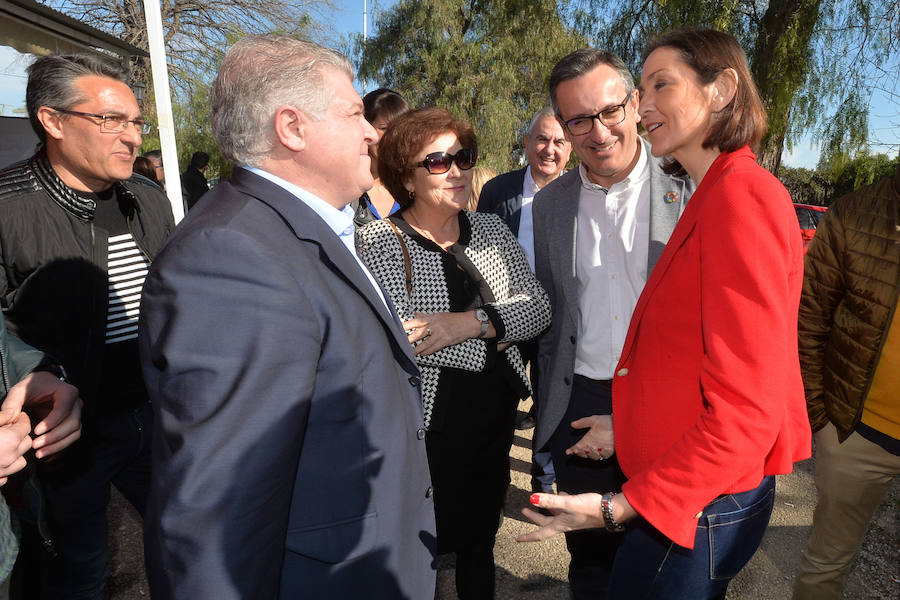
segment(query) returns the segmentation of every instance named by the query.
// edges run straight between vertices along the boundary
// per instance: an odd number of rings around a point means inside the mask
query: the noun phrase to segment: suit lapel
[[[696,225],[705,200],[702,194],[691,195],[692,186],[686,184],[684,188],[691,200],[684,209],[680,218],[676,217],[677,222],[655,265],[649,275],[648,280],[642,291],[632,316],[621,356],[620,363],[624,363],[629,358],[643,314],[653,294],[665,275],[674,258]],[[680,181],[676,178],[669,178],[674,182]],[[680,204],[676,202],[670,204]]]
[[[284,189],[269,180],[237,167],[230,181],[243,192],[256,198],[276,211],[291,228],[297,238],[317,244],[321,249],[320,257],[325,265],[363,297],[381,321],[408,360],[410,367],[416,369],[411,347],[389,300],[387,309],[360,265],[329,226],[307,205]]]
[[[508,205],[509,216],[508,225],[514,236],[518,237],[521,220],[521,211],[523,200],[523,194],[524,178],[526,169],[521,169],[514,172],[515,177],[512,177],[512,184],[507,192],[509,207]]]
[[[563,290],[570,314],[574,316],[578,314],[578,298],[577,277],[575,267],[576,254],[577,218],[581,180],[577,167],[562,177],[567,178],[561,186],[552,201],[554,220],[554,226],[551,230],[554,237],[550,244],[552,256],[551,265],[560,270],[560,274],[563,284]]]
[[[651,156],[649,143],[642,139],[650,165],[650,216],[649,227],[648,278],[660,258],[680,216],[684,211],[687,201],[690,197],[693,186],[687,185],[683,179],[667,175],[661,169],[662,159]]]

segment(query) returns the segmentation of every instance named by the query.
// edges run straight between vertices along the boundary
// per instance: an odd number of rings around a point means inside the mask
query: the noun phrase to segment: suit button
[[[577,343],[576,342],[576,338],[575,336],[571,336],[570,338],[570,342],[573,344]]]
[[[571,384],[571,381],[569,377],[567,376],[563,378],[563,380],[564,384],[568,386],[569,385]]]
[[[427,498],[431,498],[433,495],[433,490],[432,486],[429,486],[426,490],[425,497]]]
[[[621,370],[620,368],[616,374],[616,375],[620,376],[624,376],[628,374],[629,372],[630,371],[626,368],[622,368]]]
[[[426,432],[424,428],[421,428],[417,430],[416,435],[418,440],[422,440],[426,437]]]
[[[410,376],[408,380],[410,384],[414,387],[415,387],[419,386],[421,381],[420,377],[416,376]]]

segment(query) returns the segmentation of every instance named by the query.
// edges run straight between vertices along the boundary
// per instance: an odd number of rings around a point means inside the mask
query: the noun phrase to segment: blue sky
[[[876,91],[873,97],[870,115],[870,138],[892,145],[894,147],[873,145],[870,150],[874,153],[883,152],[895,154],[900,143],[900,107],[883,92]],[[363,25],[363,0],[335,0],[338,11],[334,22],[334,26],[338,34],[355,33],[362,33]],[[812,139],[808,136],[798,142],[789,153],[786,149],[781,160],[786,166],[815,168],[819,155],[819,150],[812,145]],[[372,19],[374,0],[369,0],[367,6],[369,14],[368,29],[370,36],[374,30]],[[394,0],[378,0],[378,10],[385,10],[394,4]]]

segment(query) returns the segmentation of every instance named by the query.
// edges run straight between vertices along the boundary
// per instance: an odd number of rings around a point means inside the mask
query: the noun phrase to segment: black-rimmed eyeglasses
[[[632,93],[629,93],[622,103],[608,107],[593,115],[588,115],[576,117],[565,121],[564,125],[571,135],[576,136],[587,134],[594,128],[594,120],[599,120],[604,127],[610,128],[624,121],[626,114],[625,108],[629,102]]]
[[[151,133],[152,125],[140,118],[129,120],[120,116],[112,115],[105,115],[57,108],[53,108],[54,112],[70,115],[83,117],[91,119],[99,119],[100,131],[112,133],[120,133],[126,129],[127,124],[131,123],[137,131],[143,134]]]
[[[415,164],[416,167],[422,166],[427,170],[429,174],[442,174],[448,172],[455,161],[460,170],[468,170],[474,167],[476,162],[476,156],[474,150],[465,148],[460,150],[455,154],[450,154],[446,152],[438,152],[427,154],[423,161]]]

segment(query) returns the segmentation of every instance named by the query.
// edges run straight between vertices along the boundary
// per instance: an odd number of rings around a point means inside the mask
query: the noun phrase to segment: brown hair
[[[703,143],[703,148],[716,148],[724,152],[731,152],[749,144],[755,151],[766,130],[767,117],[760,95],[751,75],[743,49],[734,37],[726,33],[707,29],[685,29],[671,32],[650,41],[643,55],[643,62],[655,50],[662,47],[669,47],[678,51],[682,59],[697,75],[700,82],[705,85],[713,82],[720,73],[729,68],[734,69],[737,75],[737,87],[734,98],[714,119]],[[664,168],[668,172],[681,170],[681,165],[676,162]]]
[[[147,157],[138,157],[134,159],[133,168],[133,173],[137,173],[149,179],[155,183],[159,183],[158,179],[157,179],[155,166]]]
[[[387,123],[401,114],[409,110],[409,105],[405,99],[397,92],[386,88],[380,88],[366,94],[363,98],[364,112],[365,119],[371,124],[379,117],[383,117]]]
[[[442,134],[447,133],[455,134],[463,148],[472,149],[477,157],[477,141],[473,130],[468,123],[455,119],[451,113],[445,109],[432,107],[411,110],[395,118],[379,143],[378,175],[381,182],[404,210],[413,204],[413,200],[403,184],[410,180],[416,167],[412,164],[419,152],[429,143]]]

